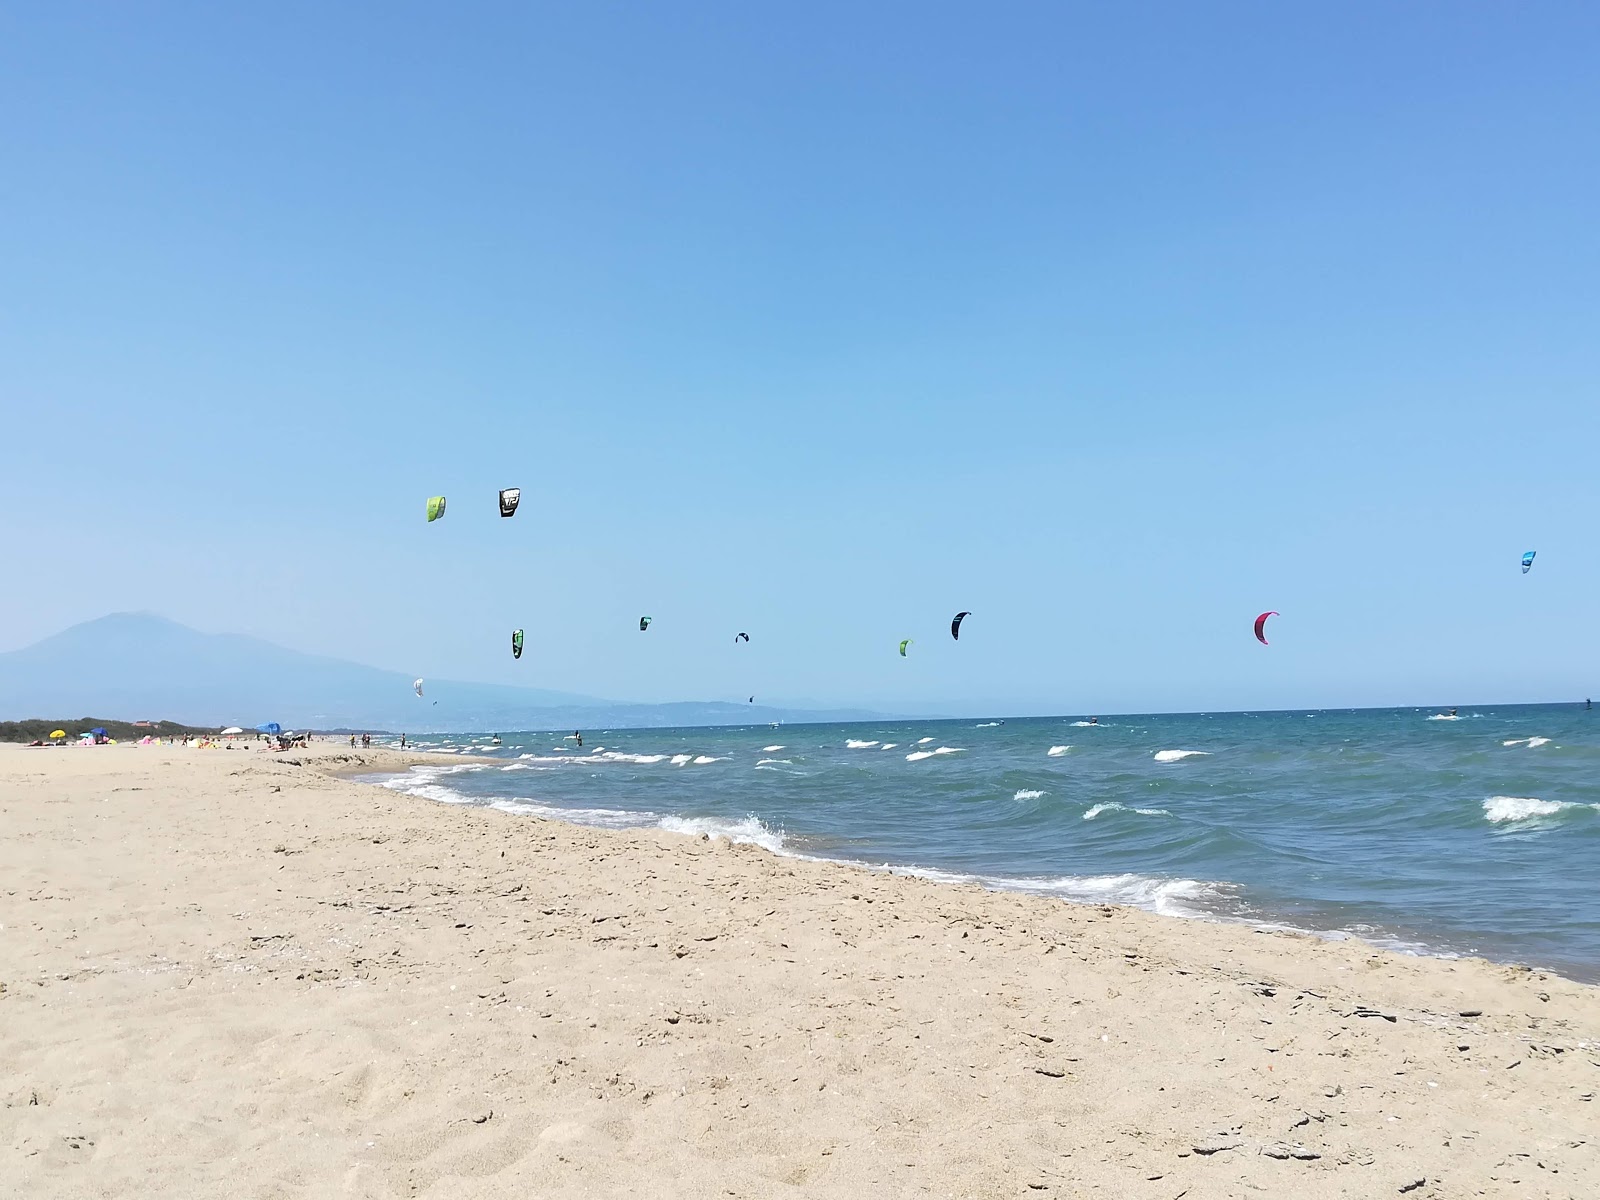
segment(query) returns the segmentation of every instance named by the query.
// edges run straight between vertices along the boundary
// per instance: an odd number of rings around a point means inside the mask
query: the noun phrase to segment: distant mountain
[[[422,700],[414,696],[408,674],[302,653],[247,636],[201,633],[156,615],[120,613],[77,625],[23,649],[0,654],[0,721],[76,711],[115,714],[130,719],[169,719],[196,725],[254,725],[274,720],[287,728],[354,727],[422,732],[531,729],[614,728],[872,719],[878,714],[852,711],[819,712],[722,703],[621,704],[581,695],[525,687],[428,679]]]

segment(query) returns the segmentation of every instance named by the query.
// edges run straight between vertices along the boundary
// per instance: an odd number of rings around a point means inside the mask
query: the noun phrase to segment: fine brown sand
[[[1402,957],[1364,946],[941,885],[655,832],[613,833],[429,802],[333,776],[329,769],[415,760],[326,746],[293,754],[122,747],[0,751],[0,1197],[1151,1197],[1600,1197],[1600,991],[1526,969]]]

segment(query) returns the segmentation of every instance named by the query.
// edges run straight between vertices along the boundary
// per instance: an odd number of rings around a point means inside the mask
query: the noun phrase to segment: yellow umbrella
[[[49,735],[52,739],[59,739],[67,736],[65,730],[57,729]]]

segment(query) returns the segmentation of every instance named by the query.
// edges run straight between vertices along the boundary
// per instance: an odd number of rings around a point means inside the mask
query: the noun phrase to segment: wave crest
[[[1082,820],[1092,820],[1106,812],[1132,812],[1138,815],[1157,816],[1169,816],[1173,815],[1167,810],[1157,809],[1131,808],[1116,802],[1105,802],[1093,806],[1083,814]]]
[[[1494,796],[1484,800],[1482,805],[1486,821],[1493,823],[1507,823],[1557,815],[1565,812],[1589,808],[1600,813],[1600,804],[1587,804],[1558,801],[1550,801],[1529,797]]]

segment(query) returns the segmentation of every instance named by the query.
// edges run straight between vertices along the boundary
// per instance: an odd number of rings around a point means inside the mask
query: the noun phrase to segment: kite
[[[519,628],[513,631],[511,642],[513,655],[514,659],[520,659],[523,651],[524,643],[524,630]]]
[[[899,653],[901,657],[907,657],[907,649],[910,644],[912,644],[913,639],[904,639],[899,644]]]
[[[965,617],[972,615],[967,611],[961,611],[953,619],[951,623],[951,632],[953,639],[959,639],[959,633],[961,624]]]
[[[1522,555],[1521,568],[1523,574],[1527,574],[1530,570],[1536,555],[1536,551],[1531,550]]]
[[[429,497],[427,504],[427,522],[432,522],[441,518],[445,514],[446,506],[446,498],[442,496]]]
[[[1279,615],[1277,612],[1269,611],[1261,614],[1257,617],[1254,623],[1254,632],[1257,639],[1264,645],[1270,644],[1264,634],[1264,629],[1267,618]]]
[[[520,488],[510,488],[499,491],[499,503],[500,515],[504,518],[508,518],[514,515],[520,501]]]
[[[424,695],[423,687],[424,681],[421,677],[413,681],[413,689],[416,695],[420,698]]]
[[[734,640],[736,644],[740,642],[748,643],[750,640],[750,636],[745,632],[736,633]]]
[[[651,623],[652,618],[648,616],[642,616],[639,620],[639,628],[641,632],[646,631]]]

